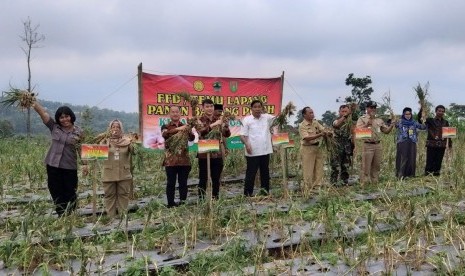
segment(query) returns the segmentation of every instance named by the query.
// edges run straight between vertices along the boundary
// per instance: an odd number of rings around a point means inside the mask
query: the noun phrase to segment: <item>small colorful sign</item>
[[[96,160],[94,159],[101,160],[107,160],[109,155],[109,147],[108,145],[88,144],[83,144],[81,147],[81,159],[84,160]]]
[[[288,133],[277,133],[272,135],[272,145],[275,146],[284,144],[288,144],[289,142],[289,137]]]
[[[198,143],[198,152],[201,153],[214,152],[218,152],[219,150],[219,140],[213,140],[215,139],[210,140],[206,139],[208,140],[199,140]]]
[[[289,139],[289,143],[284,145],[285,148],[294,148],[295,146],[295,141],[293,139]]]
[[[372,132],[371,128],[355,128],[355,138],[358,139],[367,139],[372,138]]]
[[[457,131],[456,127],[442,127],[442,138],[456,138],[457,136]]]

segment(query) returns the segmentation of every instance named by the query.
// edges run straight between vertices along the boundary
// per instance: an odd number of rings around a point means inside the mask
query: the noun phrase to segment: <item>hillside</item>
[[[105,130],[111,120],[118,119],[122,121],[126,132],[138,132],[139,122],[138,113],[131,113],[116,111],[94,107],[49,101],[41,100],[41,104],[48,110],[49,114],[53,117],[58,107],[64,105],[68,106],[76,113],[76,125],[89,127],[94,132],[101,132]],[[0,106],[0,129],[3,133],[6,127],[8,128],[10,133],[16,135],[23,135],[27,134],[26,127],[27,110],[22,111],[15,107],[8,107]],[[37,113],[31,110],[31,131],[32,135],[48,134],[48,130],[43,124]],[[82,115],[86,112],[91,115],[88,121],[83,119]],[[0,96],[0,101],[3,99]]]

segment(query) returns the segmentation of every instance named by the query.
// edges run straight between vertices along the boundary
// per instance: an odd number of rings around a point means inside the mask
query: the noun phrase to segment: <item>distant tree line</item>
[[[109,122],[115,119],[119,119],[123,122],[125,132],[138,132],[139,126],[139,117],[138,113],[130,113],[80,105],[65,104],[58,102],[40,100],[41,104],[45,107],[51,116],[54,117],[56,111],[60,106],[65,105],[69,106],[76,114],[76,125],[87,128],[91,133],[99,133],[103,132],[107,129]],[[13,106],[10,107],[0,106],[0,137],[18,135],[27,135],[27,113]],[[49,131],[43,124],[40,118],[37,114],[33,113],[31,117],[31,131],[32,135],[48,135]],[[4,98],[0,97],[0,101]]]

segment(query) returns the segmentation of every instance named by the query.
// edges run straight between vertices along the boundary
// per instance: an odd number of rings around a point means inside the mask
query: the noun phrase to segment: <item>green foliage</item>
[[[465,131],[465,105],[459,105],[451,102],[450,106],[446,112],[446,118],[449,122],[451,126],[457,127],[459,133]]]
[[[465,118],[465,105],[455,104],[457,103],[451,103],[449,107],[448,113],[450,113],[459,118]]]
[[[323,124],[329,127],[331,127],[334,120],[336,120],[337,116],[336,112],[332,112],[328,110],[322,115],[322,117],[321,122],[322,120]]]
[[[133,276],[139,276],[148,275],[149,273],[148,266],[151,262],[152,261],[148,260],[148,257],[144,257],[144,258],[139,259],[131,263],[124,275]]]
[[[234,272],[241,273],[241,268],[245,266],[250,263],[251,259],[251,253],[247,251],[243,240],[235,239],[232,241],[223,248],[223,253],[219,254],[211,252],[207,252],[198,254],[195,259],[190,262],[189,267],[189,271],[191,275],[211,275],[215,273],[222,272]]]
[[[296,117],[296,121],[294,121],[294,125],[297,126],[303,121],[303,116],[301,111],[300,109],[297,113]]]
[[[10,137],[11,136],[14,134],[14,130],[13,126],[11,122],[7,120],[0,120],[0,138],[6,137]]]
[[[359,105],[367,101],[371,100],[371,95],[374,91],[372,87],[370,86],[372,83],[371,77],[367,75],[365,78],[360,78],[354,77],[354,73],[350,73],[346,79],[344,83],[348,86],[352,86],[351,95],[345,98],[345,102],[349,103],[351,102],[356,103]]]

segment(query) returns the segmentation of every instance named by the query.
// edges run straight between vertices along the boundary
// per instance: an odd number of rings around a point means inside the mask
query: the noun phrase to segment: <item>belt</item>
[[[381,142],[379,141],[374,141],[372,142],[366,141],[363,143],[370,144],[378,144]]]
[[[319,146],[319,142],[317,142],[317,143],[305,145],[303,146]]]

